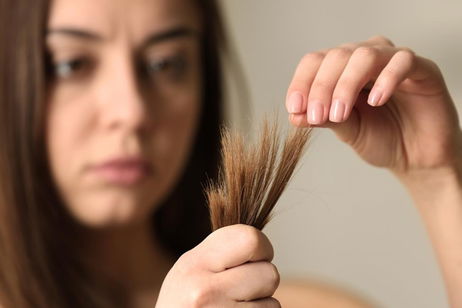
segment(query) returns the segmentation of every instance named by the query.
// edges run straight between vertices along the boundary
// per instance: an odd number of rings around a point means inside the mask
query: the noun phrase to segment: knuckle
[[[324,59],[325,55],[321,52],[311,52],[313,53],[308,53],[304,55],[301,61],[301,62],[305,63],[310,62],[320,62]]]
[[[378,41],[386,45],[394,46],[393,42],[387,37],[382,35],[376,35],[371,38],[372,39]]]
[[[357,44],[353,43],[344,43],[346,44],[342,44],[337,47],[344,48],[348,49],[351,53],[357,46]]]
[[[239,231],[242,244],[245,248],[251,251],[255,250],[259,245],[260,241],[260,231],[257,229],[253,227],[245,225],[242,225],[241,229]]]
[[[348,58],[351,56],[352,52],[352,50],[348,48],[344,47],[337,47],[328,51],[328,55],[326,56],[336,59],[341,59]]]
[[[435,72],[436,72],[440,75],[442,74],[441,70],[437,63],[432,60],[424,58],[423,58],[431,69]],[[416,61],[417,59],[415,58],[414,60]]]
[[[189,250],[187,251],[183,253],[182,253],[178,259],[179,261],[182,260],[186,260],[190,259],[193,253],[193,250]]]
[[[204,281],[199,283],[198,283],[190,290],[187,302],[188,302],[188,307],[197,307],[197,308],[206,306],[213,302],[214,292],[213,285]]]
[[[412,49],[408,48],[402,48],[396,53],[410,61],[414,61],[416,56],[415,52]]]
[[[175,271],[184,275],[190,275],[190,274],[194,267],[195,261],[194,252],[192,251],[187,251],[180,256],[177,261],[174,265]]]
[[[176,264],[180,264],[182,265],[184,264],[188,264],[192,257],[192,251],[186,251],[179,257],[176,263]]]
[[[379,51],[376,47],[370,46],[360,46],[362,47],[358,47],[354,52],[355,56],[362,57],[370,57],[377,58],[379,55]]]

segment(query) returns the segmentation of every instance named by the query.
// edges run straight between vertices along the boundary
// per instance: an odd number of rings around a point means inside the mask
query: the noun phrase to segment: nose
[[[149,119],[146,103],[141,90],[136,72],[136,67],[129,57],[119,57],[107,63],[107,67],[101,75],[100,92],[101,90],[100,101],[100,117],[102,125],[107,129],[118,129],[130,132],[135,132],[146,128]]]

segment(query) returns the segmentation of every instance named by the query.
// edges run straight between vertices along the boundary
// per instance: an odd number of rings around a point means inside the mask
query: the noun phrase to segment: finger
[[[395,91],[399,84],[401,84],[405,79],[409,77],[415,66],[416,62],[416,57],[414,53],[407,49],[401,49],[395,53],[388,63],[383,69],[375,82],[368,99],[368,103],[372,106],[379,106],[387,102]]]
[[[335,133],[339,140],[352,146],[355,144],[359,136],[360,128],[360,115],[357,109],[353,108],[348,118],[344,121],[339,123],[333,122],[326,122],[318,127],[325,128],[329,128]]]
[[[273,295],[279,285],[280,277],[277,269],[271,262],[249,262],[216,274],[216,283],[220,285],[220,290],[226,290],[226,297],[238,301],[250,301],[261,298],[269,297]]]
[[[307,119],[309,124],[323,124],[328,118],[329,112],[328,114],[332,99],[332,94],[336,84],[348,61],[352,53],[351,49],[341,48],[334,48],[328,52],[322,63],[309,91],[307,110]]]
[[[388,47],[393,47],[395,46],[393,42],[389,39],[386,37],[380,35],[376,35],[371,37],[365,41],[352,42],[343,44],[342,43],[339,47],[352,49],[353,50],[359,47],[364,46],[372,46],[377,47],[381,46]]]
[[[367,44],[374,45],[381,45],[385,46],[394,47],[395,46],[393,42],[391,40],[384,36],[380,35],[370,37],[366,42]]]
[[[307,104],[307,95],[321,64],[323,61],[326,54],[330,51],[338,49],[353,50],[361,46],[373,46],[377,45],[388,46],[394,46],[392,42],[387,38],[382,36],[375,36],[370,38],[366,41],[354,43],[349,43],[341,45],[337,48],[323,50],[305,55],[298,66],[290,85],[289,86],[286,98],[286,108],[289,113],[301,113],[306,112]]]
[[[360,127],[359,114],[358,110],[353,108],[348,119],[342,122],[338,123],[328,121],[320,125],[312,125],[308,123],[306,119],[306,115],[292,114],[289,115],[289,120],[294,126],[299,127],[311,127],[328,128],[332,130],[340,140],[348,144],[353,145],[356,141],[358,137]]]
[[[269,298],[264,298],[257,300],[249,302],[242,302],[238,303],[237,307],[250,308],[281,308],[281,306],[280,302],[276,299],[272,297],[267,297]]]
[[[329,116],[330,121],[335,122],[341,122],[347,119],[360,91],[372,80],[376,78],[396,51],[393,47],[369,47],[363,46],[356,49],[352,55],[340,77],[333,93],[333,98]]]
[[[274,255],[274,251],[272,245],[266,235],[254,227],[241,224],[220,228],[211,234],[200,244],[193,250],[193,252],[203,268],[213,272],[220,272],[225,270],[248,262],[263,261],[271,261]]]
[[[302,113],[306,112],[306,106],[307,96],[312,83],[321,64],[324,57],[324,53],[320,52],[316,53],[311,53],[304,56],[297,67],[293,78],[289,86],[287,94],[286,103],[286,108],[289,113]]]
[[[307,122],[307,118],[306,113],[302,114],[289,114],[289,121],[296,127],[309,127],[314,126],[316,125],[312,125]]]

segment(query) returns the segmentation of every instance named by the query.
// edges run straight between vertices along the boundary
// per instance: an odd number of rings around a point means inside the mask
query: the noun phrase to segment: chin
[[[132,193],[124,192],[117,192],[107,193],[108,192],[84,196],[73,202],[68,202],[72,216],[81,224],[93,228],[101,228],[123,226],[137,223],[148,218],[154,209],[156,204],[156,198],[140,198]],[[150,202],[141,202],[140,199],[147,200],[153,200]]]

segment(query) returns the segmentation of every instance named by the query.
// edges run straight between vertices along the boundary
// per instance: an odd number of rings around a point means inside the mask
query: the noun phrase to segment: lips
[[[110,184],[127,186],[139,183],[152,173],[151,165],[145,160],[139,157],[121,157],[110,160],[98,165],[94,166],[91,170],[99,177]]]

